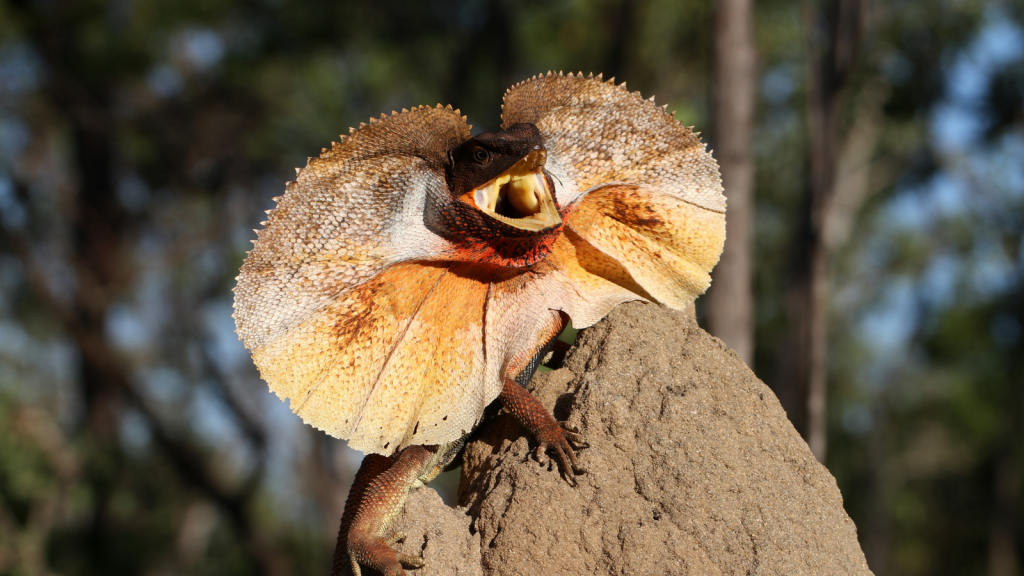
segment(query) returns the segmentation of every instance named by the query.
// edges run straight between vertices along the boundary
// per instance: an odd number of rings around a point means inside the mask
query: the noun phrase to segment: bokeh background
[[[453,103],[479,131],[497,128],[502,92],[515,82],[548,69],[606,73],[677,111],[722,157],[731,204],[742,206],[743,174],[752,175],[748,241],[736,245],[752,284],[718,300],[753,311],[748,320],[720,327],[738,335],[756,373],[778,392],[794,422],[836,477],[872,568],[879,575],[1021,575],[1024,566],[1024,8],[1019,0],[761,0],[745,13],[741,3],[707,0],[406,0],[3,0],[0,4],[0,574],[324,574],[340,513],[359,454],[301,424],[266,388],[233,332],[231,287],[258,224],[297,166],[368,117],[417,104]],[[722,305],[702,298],[698,313],[713,328]],[[735,122],[748,93],[754,119]]]

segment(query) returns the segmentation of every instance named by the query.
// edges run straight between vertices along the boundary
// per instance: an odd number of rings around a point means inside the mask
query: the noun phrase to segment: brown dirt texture
[[[538,574],[819,575],[871,575],[834,478],[818,463],[786,417],[775,396],[724,343],[701,330],[690,316],[645,303],[620,305],[603,321],[582,333],[560,369],[535,376],[531,384],[534,393],[558,417],[579,428],[591,446],[577,452],[586,471],[572,486],[551,462],[545,467],[533,458],[533,442],[510,416],[501,414],[485,423],[465,451],[459,509],[446,508],[432,489],[413,493],[398,527],[409,534],[403,551],[424,554],[428,566],[412,572],[418,576],[445,574],[530,575]]]
[[[422,557],[426,564],[422,569],[406,571],[411,576],[451,575],[462,576],[483,576],[481,557],[480,535],[471,532],[471,519],[462,508],[453,508],[446,505],[435,490],[428,488],[412,491],[398,520],[399,530],[405,532],[406,537],[400,548],[406,553]],[[363,569],[365,575],[376,574],[371,569]]]

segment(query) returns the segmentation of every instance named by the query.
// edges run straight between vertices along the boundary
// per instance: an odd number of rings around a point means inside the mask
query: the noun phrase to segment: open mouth
[[[534,150],[501,175],[461,196],[460,200],[475,207],[489,216],[516,228],[531,231],[538,231],[557,226],[562,222],[543,171],[546,158],[546,150]]]

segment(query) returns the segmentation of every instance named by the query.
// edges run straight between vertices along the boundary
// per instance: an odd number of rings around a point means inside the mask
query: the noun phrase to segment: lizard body
[[[619,303],[641,299],[681,310],[706,289],[724,241],[724,203],[717,166],[696,135],[657,106],[611,81],[550,73],[515,85],[504,97],[502,131],[471,137],[464,118],[450,107],[418,108],[371,121],[309,162],[279,200],[242,267],[234,301],[238,332],[267,382],[307,422],[368,453],[347,503],[335,558],[336,572],[346,556],[358,575],[360,562],[390,574],[402,574],[401,563],[416,567],[418,560],[395,553],[390,528],[411,486],[426,483],[451,462],[489,403],[497,399],[538,439],[538,458],[550,447],[569,478],[578,464],[570,442],[583,439],[562,427],[522,386],[532,375],[546,347],[570,320],[580,329],[594,324]]]
[[[340,524],[331,572],[332,576],[342,576],[347,565],[355,576],[361,575],[360,565],[366,565],[388,576],[403,574],[402,565],[417,567],[423,566],[421,558],[402,554],[392,548],[393,544],[404,539],[406,534],[393,531],[393,524],[402,510],[409,491],[427,484],[454,462],[464,446],[467,436],[454,442],[439,446],[411,446],[390,457],[372,454],[366,456],[353,481]],[[552,333],[545,344],[513,378],[506,380],[499,399],[503,406],[529,431],[540,441],[536,453],[539,461],[549,445],[555,446],[562,469],[571,479],[574,469],[580,470],[568,440],[582,444],[582,438],[574,431],[564,429],[548,412],[538,400],[523,387],[534,373],[562,329],[564,324],[552,324]]]

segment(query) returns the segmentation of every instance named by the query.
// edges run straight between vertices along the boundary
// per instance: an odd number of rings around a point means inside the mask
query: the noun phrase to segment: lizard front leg
[[[552,448],[560,463],[562,469],[570,481],[575,484],[575,473],[584,471],[579,465],[575,455],[575,451],[570,441],[586,447],[584,439],[576,430],[568,430],[564,422],[558,422],[538,400],[524,388],[511,379],[506,377],[500,397],[503,405],[537,440],[539,444],[536,450],[536,457],[541,463],[545,462],[544,455],[548,447]]]
[[[451,462],[464,445],[462,440],[440,446],[409,446],[392,458],[374,454],[367,455],[355,477],[343,513],[332,568],[332,576],[342,576],[347,557],[354,576],[361,576],[361,565],[374,568],[386,576],[404,575],[403,566],[420,567],[424,564],[421,558],[400,553],[390,546],[405,536],[393,531],[393,523],[403,508],[410,489],[417,488],[431,481]]]

